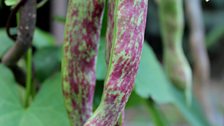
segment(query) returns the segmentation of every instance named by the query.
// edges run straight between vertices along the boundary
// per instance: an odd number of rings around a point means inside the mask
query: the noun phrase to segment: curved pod
[[[105,84],[104,89],[102,100],[99,106],[91,118],[87,122],[84,126],[113,126],[116,124],[121,113],[124,109],[126,103],[133,88],[134,81],[136,76],[139,64],[144,38],[144,34],[146,21],[147,9],[148,0],[109,0],[109,10],[108,14],[109,18],[107,33],[107,57],[108,67],[107,76],[105,80]]]
[[[191,69],[187,61],[182,48],[183,27],[184,27],[183,1],[181,0],[159,0],[160,19],[162,31],[162,35],[164,46],[164,65],[168,76],[175,85],[179,88],[189,92],[186,92],[187,98],[190,98],[190,92],[192,84],[192,78]]]
[[[63,92],[65,99],[65,103],[68,114],[71,121],[72,125],[77,126],[83,126],[87,119],[91,116],[92,112],[92,104],[93,100],[96,77],[95,72],[97,52],[98,52],[98,43],[100,35],[101,24],[104,5],[104,0],[69,0],[66,21],[65,30],[64,51],[62,63],[63,79]]]

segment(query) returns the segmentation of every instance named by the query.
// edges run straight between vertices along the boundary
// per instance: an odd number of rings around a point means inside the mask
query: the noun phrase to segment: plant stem
[[[27,74],[26,79],[26,88],[25,101],[24,105],[26,109],[29,105],[31,96],[32,84],[32,49],[30,49],[32,48],[28,49],[26,56],[26,76]]]
[[[44,6],[48,1],[49,0],[42,0],[41,2],[37,3],[37,8],[40,8]]]
[[[3,57],[1,62],[7,66],[12,66],[16,65],[16,64],[22,56],[26,53],[28,49],[32,44],[33,35],[35,27],[36,21],[36,0],[27,0],[24,5],[20,8],[19,21],[17,33],[17,36],[15,44],[9,49]]]
[[[188,22],[190,30],[190,43],[191,55],[193,59],[193,64],[194,72],[193,70],[194,84],[194,91],[203,108],[206,113],[207,117],[212,121],[212,117],[211,117],[213,113],[212,110],[211,103],[207,97],[209,94],[210,70],[210,65],[208,56],[207,51],[205,47],[205,32],[203,22],[201,0],[189,0],[185,2],[188,20]]]

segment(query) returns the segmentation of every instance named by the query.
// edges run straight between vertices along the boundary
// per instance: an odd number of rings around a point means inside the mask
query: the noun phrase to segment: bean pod
[[[183,6],[183,1],[181,0],[159,0],[160,20],[161,21],[162,35],[164,46],[164,66],[168,76],[171,80],[179,89],[187,91],[186,94],[188,98],[189,98],[191,86],[192,86],[192,76],[190,67],[187,61],[182,48],[182,44],[183,30],[184,25]]]
[[[64,51],[62,63],[63,83],[63,93],[64,95],[66,108],[68,112],[69,117],[73,126],[83,126],[87,119],[91,116],[92,112],[92,107],[94,92],[96,77],[95,70],[96,72],[96,61],[98,49],[98,44],[100,33],[102,19],[104,4],[104,0],[69,0],[66,21],[65,30]]]
[[[104,90],[101,103],[97,109],[84,126],[113,126],[116,124],[121,113],[124,109],[126,103],[133,88],[133,86],[137,72],[140,60],[144,38],[144,34],[145,28],[148,3],[148,0],[109,0],[109,10],[108,14],[109,18],[107,33],[107,58],[108,66],[107,77],[106,75]]]

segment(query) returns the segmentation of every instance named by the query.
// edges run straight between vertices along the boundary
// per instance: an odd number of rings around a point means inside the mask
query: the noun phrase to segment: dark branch
[[[11,40],[12,39],[14,41],[16,41],[16,36],[18,35],[12,35],[10,32],[10,27],[13,16],[15,16],[19,9],[25,4],[27,0],[21,0],[12,10],[8,18],[6,26],[6,30],[7,34]]]
[[[205,46],[205,33],[203,23],[202,9],[201,4],[201,0],[188,0],[184,3],[186,4],[186,8],[188,19],[190,30],[190,42],[191,54],[193,59],[194,81],[194,91],[197,97],[201,103],[205,112],[206,112],[207,116],[210,120],[211,122],[211,117],[209,116],[213,113],[210,105],[210,101],[208,100],[207,95],[205,97],[204,93],[209,94],[209,91],[206,90],[208,87],[210,79],[210,66],[207,52]]]
[[[201,5],[200,0],[188,0],[186,3],[186,7],[188,19],[190,30],[190,41],[192,54],[194,62],[194,70],[195,76],[197,76],[199,83],[204,84],[208,83],[209,79],[209,64],[208,55],[205,46],[205,37],[202,14]]]
[[[36,21],[36,0],[24,0],[27,2],[21,7],[20,12],[19,23],[18,27],[16,43],[14,45],[4,56],[2,60],[2,63],[8,66],[12,66],[16,64],[19,59],[25,54],[28,49],[32,44],[33,35],[35,27]]]

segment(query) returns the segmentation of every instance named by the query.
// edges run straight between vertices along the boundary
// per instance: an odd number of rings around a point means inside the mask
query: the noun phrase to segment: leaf
[[[191,107],[187,105],[185,98],[185,95],[173,86],[166,76],[154,54],[151,48],[145,43],[143,47],[142,57],[140,63],[139,70],[136,78],[135,91],[137,94],[144,98],[147,98],[152,97],[152,99],[156,101],[155,102],[160,104],[171,103],[175,105],[182,113],[191,125],[196,126],[208,126],[208,125],[207,121],[203,115],[203,112],[198,108],[200,108],[197,103],[194,99],[193,104]]]
[[[170,86],[171,85],[163,71],[150,46],[149,46],[145,43],[143,46],[143,50],[139,68],[135,83],[135,90],[137,94],[144,98],[148,98],[151,97],[158,103],[167,103],[172,101],[173,99],[172,92]]]
[[[108,1],[109,0],[105,0],[105,4],[106,3],[104,8],[104,12],[102,22],[101,35],[101,37],[106,37],[107,26],[108,14],[107,16],[108,12],[108,3],[107,5]]]
[[[64,102],[62,94],[61,83],[61,75],[58,73],[46,81],[45,81],[41,90],[36,97],[33,103],[30,108],[31,113],[33,113],[38,119],[41,123],[47,126],[49,125],[56,126],[69,126],[69,123],[64,105]],[[29,123],[31,124],[26,126],[29,126],[34,123]]]
[[[102,97],[102,96],[104,84],[104,81],[96,81],[96,83],[94,95],[93,106],[93,107],[94,112],[99,105]]]
[[[9,48],[13,45],[13,41],[7,37],[9,36],[6,35],[6,33],[5,29],[0,29],[0,39],[1,37],[0,42],[0,46],[1,44],[0,49],[0,60],[2,57]]]
[[[64,103],[61,88],[61,78],[60,74],[57,74],[51,77],[51,78],[44,82],[43,86],[40,91],[35,98],[33,102],[29,108],[25,109],[22,104],[21,100],[19,100],[18,88],[15,82],[11,72],[4,66],[0,64],[0,125],[3,126],[69,126],[69,122],[67,116],[66,111],[64,107]]]
[[[172,103],[178,108],[187,120],[192,126],[210,126],[206,118],[204,113],[202,112],[201,108],[194,97],[193,96],[192,105],[190,106],[188,106],[187,102],[186,104],[185,95],[183,93],[176,89],[173,89],[174,97],[173,95],[174,101]]]
[[[45,47],[54,46],[55,44],[55,40],[53,36],[51,34],[44,31],[40,29],[36,28],[34,33],[33,44],[37,49],[39,49]]]
[[[144,99],[142,97],[135,93],[137,92],[133,91],[131,94],[129,99],[126,105],[126,108],[133,107],[137,106],[144,103],[145,101],[146,100],[148,99]]]
[[[20,1],[18,0],[5,0],[5,4],[8,6],[14,6]]]
[[[62,48],[54,46],[56,47],[44,47],[38,50],[37,51],[34,55],[33,61],[34,61],[36,76],[40,82],[44,80],[50,76],[55,72],[60,69],[61,53],[61,49]]]
[[[104,80],[105,76],[106,76],[107,68],[105,54],[106,56],[105,52],[106,44],[105,38],[101,38],[100,40],[100,44],[97,58],[96,74],[97,81],[98,80]]]

